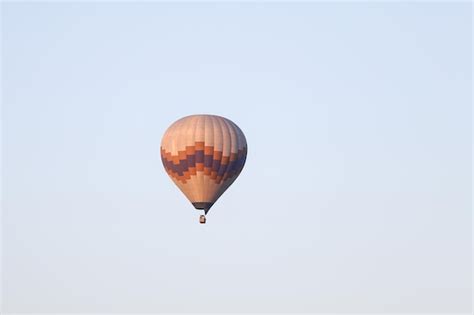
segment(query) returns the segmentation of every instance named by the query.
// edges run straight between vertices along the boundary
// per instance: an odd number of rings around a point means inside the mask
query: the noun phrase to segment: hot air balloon
[[[205,223],[207,214],[211,207],[235,180],[243,169],[246,160],[247,150],[246,138],[241,130],[235,123],[223,117],[212,115],[193,115],[182,118],[175,122],[166,130],[161,142],[161,157],[165,170],[173,181],[189,200],[196,209],[203,210],[205,215],[200,216],[200,223]]]

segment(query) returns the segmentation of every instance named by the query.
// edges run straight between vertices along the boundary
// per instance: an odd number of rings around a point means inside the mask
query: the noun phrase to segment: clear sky
[[[246,4],[86,3],[2,3],[3,171],[3,299],[5,312],[469,312],[471,304],[471,65],[471,3],[354,3]],[[159,156],[159,143],[166,128],[179,117],[201,113],[217,114],[232,119],[246,134],[249,150],[246,166],[240,177],[210,211],[207,225],[198,225],[198,213],[165,174]]]

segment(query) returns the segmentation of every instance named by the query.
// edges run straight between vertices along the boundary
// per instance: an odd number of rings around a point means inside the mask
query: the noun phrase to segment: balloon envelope
[[[245,137],[240,128],[230,120],[223,117],[211,115],[192,115],[180,119],[174,123],[166,130],[161,143],[161,158],[166,171],[174,182],[194,206],[197,209],[203,209],[206,214],[216,201],[235,180],[244,167],[247,153],[247,145]]]

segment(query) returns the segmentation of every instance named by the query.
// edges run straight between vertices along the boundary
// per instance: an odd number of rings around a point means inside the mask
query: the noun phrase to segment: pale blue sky
[[[3,171],[3,309],[10,312],[469,312],[471,304],[471,68],[471,3],[398,3],[212,4],[120,3],[94,4],[85,2],[76,4],[2,3]],[[198,225],[197,213],[163,171],[158,149],[162,134],[175,119],[200,112],[225,116],[237,123],[246,134],[249,150],[246,166],[240,177],[211,210],[206,226]]]

